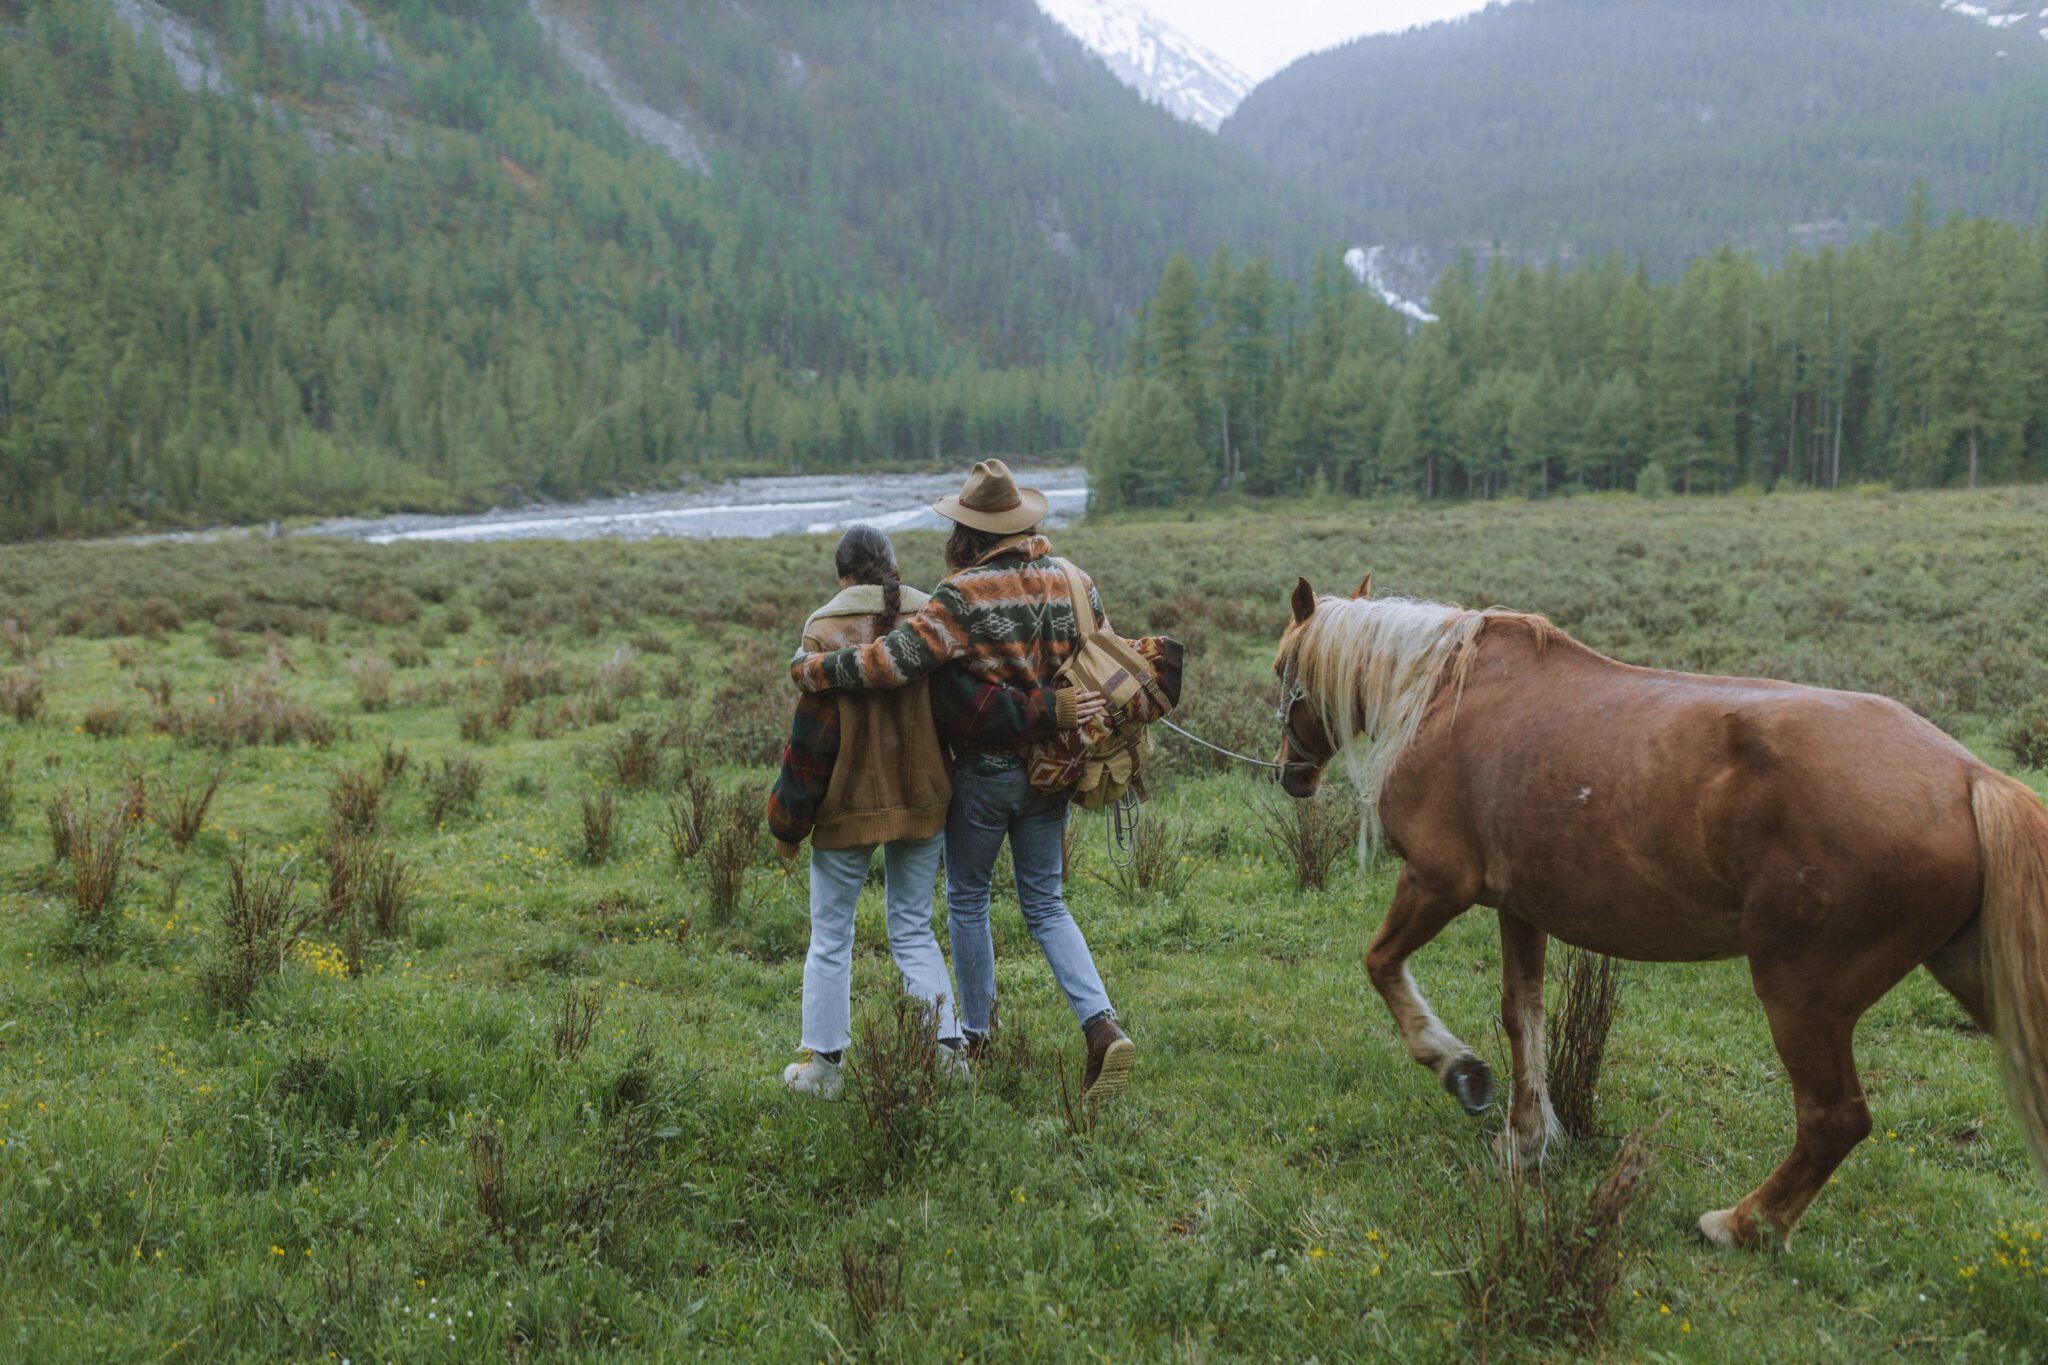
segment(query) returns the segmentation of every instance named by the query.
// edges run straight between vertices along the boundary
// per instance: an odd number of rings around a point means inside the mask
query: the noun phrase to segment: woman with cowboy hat
[[[955,524],[945,550],[950,574],[919,609],[870,643],[823,653],[798,654],[791,675],[806,692],[903,688],[951,663],[977,682],[1023,689],[1052,687],[1061,667],[1079,648],[1085,632],[1106,624],[1094,585],[1087,584],[1094,622],[1078,622],[1067,580],[1039,528],[1048,507],[1042,492],[1020,487],[1002,460],[976,463],[960,493],[937,501],[933,509]],[[971,1056],[989,1029],[995,997],[994,955],[987,917],[993,868],[1005,839],[1010,844],[1022,914],[1087,1038],[1083,1094],[1098,1099],[1125,1088],[1136,1050],[1121,1029],[1084,937],[1063,900],[1063,837],[1067,800],[1031,788],[1017,743],[987,742],[954,734],[953,797],[946,824],[948,919],[962,1020]],[[1054,692],[1059,728],[1072,728],[1103,707],[1100,695],[1060,687]]]

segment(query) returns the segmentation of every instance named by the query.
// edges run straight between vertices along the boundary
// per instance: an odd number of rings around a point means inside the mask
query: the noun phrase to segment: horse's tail
[[[1972,783],[1972,805],[1979,841],[1983,880],[1982,917],[1983,962],[1989,1010],[2009,1102],[2023,1129],[2037,1170],[2048,1179],[2048,809],[2030,789],[2003,774],[1983,772]]]

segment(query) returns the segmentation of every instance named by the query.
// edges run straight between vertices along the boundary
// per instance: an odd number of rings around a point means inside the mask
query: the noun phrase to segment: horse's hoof
[[[1494,1101],[1495,1087],[1493,1074],[1488,1066],[1475,1056],[1468,1054],[1455,1060],[1443,1073],[1443,1089],[1458,1101],[1468,1115],[1477,1116],[1489,1109]]]
[[[1734,1209],[1708,1211],[1699,1218],[1697,1226],[1700,1233],[1708,1242],[1721,1247],[1733,1249],[1741,1245],[1735,1232]]]

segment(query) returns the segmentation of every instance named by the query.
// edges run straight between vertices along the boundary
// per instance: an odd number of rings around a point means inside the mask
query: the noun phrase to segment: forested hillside
[[[443,509],[640,486],[704,465],[744,460],[787,468],[1074,449],[1099,385],[1097,365],[1172,246],[1244,238],[1305,259],[1314,217],[1286,192],[1224,194],[1224,185],[1257,184],[1234,155],[1124,89],[1024,0],[993,6],[601,6],[540,12],[591,34],[645,90],[705,133],[709,176],[637,136],[524,5],[375,0],[338,29],[276,22],[308,7],[247,0],[177,0],[175,14],[200,26],[215,92],[187,92],[155,41],[137,41],[102,0],[0,0],[0,535],[115,529],[134,524],[389,508]]]
[[[1720,0],[1521,0],[1446,25],[1365,38],[1299,61],[1255,90],[1222,127],[1222,138],[1344,199],[1355,211],[1358,240],[1415,248],[1444,265],[1465,248],[1502,247],[1521,260],[1592,261],[1612,250],[1646,259],[1654,276],[1671,279],[1693,258],[1728,242],[1773,261],[1794,248],[1848,243],[1895,219],[1906,186],[1924,179],[1941,205],[2030,224],[2040,220],[2048,161],[2048,49],[2027,24],[2000,30],[1926,0],[1793,0],[1732,6]]]
[[[1114,505],[1162,503],[1223,486],[1270,494],[1319,490],[1457,498],[1605,490],[1720,492],[1740,485],[1837,487],[1871,480],[1931,488],[2048,478],[2048,232],[1960,216],[1931,229],[1924,187],[1911,196],[1903,224],[1844,251],[1796,254],[1772,271],[1727,248],[1696,261],[1675,283],[1656,283],[1617,256],[1575,272],[1514,267],[1496,255],[1482,274],[1469,257],[1443,277],[1430,302],[1440,319],[1409,333],[1380,302],[1326,263],[1304,302],[1277,288],[1264,261],[1238,269],[1220,257],[1204,274],[1183,256],[1169,263],[1117,387],[1090,431],[1089,462],[1097,496]]]
[[[606,2],[591,8],[591,24],[606,54],[656,106],[685,108],[707,132],[722,174],[729,164],[815,236],[865,251],[885,277],[910,284],[968,329],[988,358],[1028,364],[1062,353],[1083,317],[1105,342],[1121,330],[1175,248],[1204,257],[1218,245],[1269,252],[1281,270],[1299,279],[1317,250],[1345,244],[1347,216],[1315,187],[1297,187],[1241,152],[1147,104],[1030,0],[835,0],[831,5]]]

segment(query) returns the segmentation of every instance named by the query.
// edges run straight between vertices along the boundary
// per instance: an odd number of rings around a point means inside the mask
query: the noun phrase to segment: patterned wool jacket
[[[953,662],[977,681],[1020,689],[1051,688],[1060,668],[1078,650],[1081,635],[1064,573],[1052,558],[1048,538],[1034,534],[1012,538],[940,584],[925,605],[871,644],[818,654],[800,654],[792,661],[792,677],[807,693],[839,689],[889,689],[903,687]],[[1055,692],[1056,728],[1069,729],[1075,725],[1077,697],[1072,687]],[[1107,626],[1092,580],[1087,595],[1097,623]],[[1020,742],[978,745],[970,741],[962,747],[1021,749]]]
[[[948,666],[930,678],[928,701],[922,688],[901,707],[869,715],[880,696],[847,711],[833,693],[801,692],[766,817],[772,834],[784,846],[795,846],[811,835],[820,848],[838,848],[928,836],[942,827],[951,786],[938,748],[941,738],[952,745],[1017,746],[1058,735],[1058,708],[1053,688],[1009,688],[988,684],[960,668]],[[873,639],[872,617],[850,622],[838,607],[879,607],[879,589],[855,588],[843,593],[806,624],[805,648],[838,638]],[[905,587],[904,606],[916,609],[927,599]],[[820,629],[823,617],[840,617],[838,629]],[[849,754],[847,733],[850,719],[857,732]],[[858,765],[852,772],[840,771],[846,763]]]

